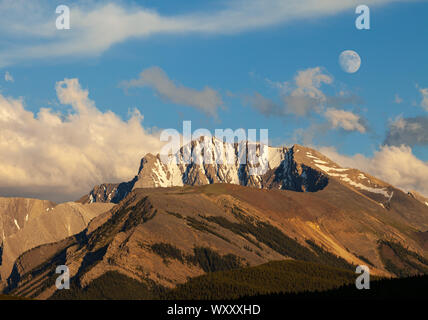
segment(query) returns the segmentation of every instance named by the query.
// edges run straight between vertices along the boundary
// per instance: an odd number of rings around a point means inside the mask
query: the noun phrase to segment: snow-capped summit
[[[393,195],[392,188],[386,183],[356,169],[343,168],[315,150],[295,144],[292,148],[282,147],[272,147],[258,143],[243,141],[236,143],[228,143],[215,138],[202,137],[182,147],[177,152],[164,155],[147,154],[142,158],[137,176],[131,181],[118,184],[104,184],[96,187],[86,196],[81,199],[82,202],[118,202],[122,199],[132,190],[136,188],[146,188],[169,187],[189,185],[202,185],[218,183],[226,183],[266,189],[279,189],[303,192],[315,192],[323,189],[332,179],[348,187],[373,199],[381,205],[388,202]]]

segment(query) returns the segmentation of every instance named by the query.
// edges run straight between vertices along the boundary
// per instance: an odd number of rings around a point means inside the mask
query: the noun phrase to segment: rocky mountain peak
[[[355,169],[342,167],[316,150],[296,144],[290,148],[284,147],[273,147],[248,141],[230,143],[214,138],[201,137],[181,147],[177,152],[164,155],[147,154],[141,160],[138,174],[133,180],[119,184],[105,184],[96,187],[86,196],[79,200],[84,203],[91,202],[112,202],[117,203],[131,191],[137,188],[147,188],[170,187],[189,185],[204,185],[218,183],[226,183],[265,189],[279,189],[303,192],[315,192],[321,190],[327,186],[329,179],[333,179],[373,199],[382,206],[388,202],[392,196],[391,186],[367,174]]]

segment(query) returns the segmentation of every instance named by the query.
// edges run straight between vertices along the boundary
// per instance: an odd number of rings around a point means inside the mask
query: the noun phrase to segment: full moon
[[[354,73],[358,71],[361,65],[361,59],[357,52],[356,52],[352,50],[345,50],[340,54],[339,59],[339,63],[343,71],[347,72],[348,73]]]

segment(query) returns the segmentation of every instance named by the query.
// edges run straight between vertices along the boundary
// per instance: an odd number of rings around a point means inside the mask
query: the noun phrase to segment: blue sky
[[[21,97],[26,110],[33,112],[35,117],[41,108],[51,108],[52,113],[65,115],[71,111],[70,105],[60,101],[54,86],[58,81],[76,78],[83,90],[88,90],[90,98],[101,112],[111,111],[124,121],[130,117],[130,110],[137,108],[144,118],[142,125],[149,133],[152,128],[174,128],[181,130],[182,120],[192,120],[193,129],[203,127],[212,130],[216,128],[268,128],[271,143],[275,145],[307,144],[318,147],[333,147],[336,153],[350,158],[358,153],[371,160],[384,144],[392,125],[410,118],[423,125],[428,113],[428,106],[424,107],[422,89],[428,87],[427,39],[428,25],[427,19],[428,1],[391,1],[385,0],[365,1],[370,8],[371,30],[357,30],[355,26],[357,1],[334,1],[322,5],[310,0],[297,2],[302,8],[294,12],[275,10],[263,10],[258,14],[267,18],[257,22],[257,6],[252,12],[251,3],[238,0],[228,2],[211,0],[207,1],[146,0],[137,2],[122,1],[110,2],[69,2],[71,9],[71,30],[54,30],[56,1],[34,1],[35,10],[22,13],[25,3],[19,0],[12,8],[11,1],[0,1],[0,5],[12,20],[15,9],[21,16],[22,29],[3,23],[0,35],[0,94],[13,100]],[[295,80],[299,71],[316,69],[331,80],[315,87],[323,96],[334,99],[344,95],[357,103],[331,105],[324,103],[321,111],[312,110],[300,116],[290,112],[260,112],[252,98],[257,93],[280,108],[289,108],[282,100],[299,87]],[[207,86],[222,103],[211,113],[175,100],[172,94],[161,94],[154,80],[124,89],[124,82],[139,78],[140,72],[157,66],[170,81],[195,93],[202,92]],[[415,137],[402,127],[395,126],[393,137],[386,142],[397,147],[404,141],[415,157],[426,164],[428,160],[428,139]],[[122,34],[87,22],[91,13],[101,11],[110,4],[114,4],[107,13],[129,23],[129,30]],[[360,70],[352,75],[342,71],[338,63],[339,53],[348,49],[357,51],[362,61]],[[329,108],[353,113],[365,130],[345,126],[341,121],[335,128],[325,111]],[[133,23],[132,16],[135,12],[147,12],[161,18],[152,25]],[[258,2],[267,8],[296,1],[264,0]],[[228,11],[243,14],[238,22],[227,18]],[[288,82],[289,90],[281,91],[274,84]],[[210,16],[215,17],[206,30],[200,26]],[[426,126],[415,133],[428,136]],[[148,28],[148,33],[141,35],[137,28]],[[6,81],[4,76],[7,71],[14,79]],[[49,44],[50,50],[34,49]],[[60,48],[69,46],[73,48],[70,53]],[[163,26],[170,23],[169,18],[175,19],[171,26]],[[40,30],[40,34],[32,34],[31,30]]]

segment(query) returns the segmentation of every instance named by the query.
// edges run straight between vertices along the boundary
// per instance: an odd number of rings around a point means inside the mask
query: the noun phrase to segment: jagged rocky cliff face
[[[102,202],[109,202],[118,203],[132,190],[138,188],[170,187],[188,185],[204,185],[218,183],[227,183],[266,189],[281,189],[314,192],[322,189],[328,184],[328,175],[308,165],[300,159],[296,159],[295,153],[305,148],[296,145],[290,148],[282,147],[277,148],[264,146],[264,153],[261,153],[259,143],[255,147],[258,157],[255,165],[250,163],[252,143],[246,142],[230,144],[213,138],[207,141],[196,140],[183,147],[176,153],[165,159],[158,155],[148,154],[142,158],[137,176],[131,181],[118,184],[103,184],[95,187],[89,194],[78,200],[83,203]],[[186,161],[186,155],[195,155],[190,161]],[[208,157],[210,161],[199,162],[204,157]],[[208,156],[205,150],[213,150]]]
[[[83,203],[106,202],[118,203],[134,189],[143,188],[171,187],[189,185],[193,186],[220,183],[225,183],[253,187],[261,189],[278,189],[302,192],[314,192],[324,189],[331,178],[373,200],[387,209],[393,195],[393,187],[386,183],[356,169],[343,168],[315,150],[298,145],[290,147],[263,147],[264,153],[261,153],[260,145],[246,141],[238,143],[226,143],[214,138],[207,140],[200,138],[183,147],[177,152],[165,158],[160,155],[148,154],[142,158],[137,176],[132,181],[115,184],[103,184],[95,187],[89,194],[82,197],[79,201]],[[256,165],[250,163],[249,159],[253,153],[260,156]],[[194,155],[191,161],[186,161],[188,155]],[[255,145],[256,153],[249,151]],[[200,162],[204,156],[205,162]]]

